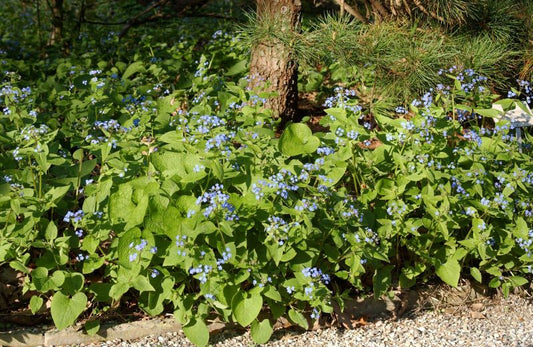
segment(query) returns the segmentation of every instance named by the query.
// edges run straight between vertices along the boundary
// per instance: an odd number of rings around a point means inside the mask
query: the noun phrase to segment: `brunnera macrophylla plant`
[[[165,75],[149,62],[136,61],[128,66],[69,67],[61,77],[66,86],[55,91],[57,98],[52,112],[48,100],[9,74],[2,84],[0,125],[2,129],[0,163],[2,169],[0,227],[0,262],[25,274],[24,292],[32,296],[28,307],[35,313],[45,310],[49,299],[51,316],[59,330],[84,319],[87,332],[93,334],[99,330],[99,318],[125,301],[134,303],[151,316],[171,310],[191,342],[207,346],[210,332],[205,322],[214,317],[249,327],[256,343],[268,342],[276,319],[283,316],[304,328],[350,296],[371,292],[377,297],[388,294],[394,287],[408,288],[436,277],[455,287],[462,275],[508,292],[530,281],[532,273],[533,225],[531,139],[527,134],[518,142],[509,123],[495,121],[499,112],[491,108],[495,98],[485,86],[485,79],[473,71],[454,68],[441,72],[450,76],[450,86],[438,86],[408,106],[399,106],[394,117],[377,114],[369,115],[352,91],[339,88],[326,102],[326,116],[320,121],[327,131],[313,133],[305,123],[289,124],[277,138],[276,123],[263,105],[270,94],[248,87],[253,76],[234,81],[212,73],[210,60],[200,57],[186,89],[175,89],[153,80]],[[515,98],[498,101],[505,110],[522,103]],[[231,73],[242,70],[238,64]]]

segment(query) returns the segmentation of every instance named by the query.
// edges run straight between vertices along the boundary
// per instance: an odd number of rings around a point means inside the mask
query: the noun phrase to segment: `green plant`
[[[533,206],[530,201],[533,178],[531,136],[527,133],[520,144],[508,123],[493,121],[498,114],[491,106],[499,98],[491,92],[489,80],[463,65],[444,69],[433,78],[442,82],[407,106],[394,108],[392,101],[360,95],[348,71],[360,73],[365,87],[372,86],[380,61],[359,71],[334,62],[313,76],[317,79],[331,77],[348,87],[337,87],[325,102],[326,116],[321,120],[322,130],[313,133],[305,123],[288,124],[282,133],[263,103],[273,94],[251,86],[246,71],[246,48],[237,36],[218,30],[204,37],[205,50],[194,49],[202,43],[185,29],[173,44],[154,44],[150,35],[136,43],[135,54],[127,51],[132,42],[109,51],[116,38],[82,55],[27,64],[6,53],[0,96],[0,267],[12,267],[25,277],[23,289],[30,300],[12,304],[30,308],[33,313],[45,311],[49,299],[51,317],[59,329],[84,320],[87,333],[97,333],[100,320],[129,302],[151,316],[172,311],[190,340],[199,346],[209,344],[207,321],[215,316],[250,328],[253,339],[260,344],[270,339],[274,320],[282,316],[304,328],[348,297],[365,294],[385,295],[394,287],[408,288],[437,278],[455,287],[462,275],[500,289],[505,293],[532,280]],[[531,100],[531,85],[523,80],[510,98],[497,101],[506,110]],[[89,47],[96,42],[88,38],[79,45]],[[402,31],[391,38],[413,37]],[[376,49],[384,54],[387,48],[378,43]]]

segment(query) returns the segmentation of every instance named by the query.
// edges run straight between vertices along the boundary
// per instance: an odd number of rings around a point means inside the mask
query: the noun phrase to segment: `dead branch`
[[[441,22],[445,23],[445,21],[443,17],[432,11],[428,11],[421,3],[420,0],[412,0],[415,5],[425,14]]]
[[[356,18],[364,23],[366,23],[367,22],[365,18],[359,11],[357,8],[354,8],[346,4],[344,1],[340,0],[335,0],[338,5],[341,6],[341,9],[344,10],[349,13]]]

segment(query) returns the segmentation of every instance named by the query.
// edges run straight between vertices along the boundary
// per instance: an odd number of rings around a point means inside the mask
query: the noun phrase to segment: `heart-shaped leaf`
[[[84,326],[86,332],[89,336],[93,336],[96,335],[100,328],[100,321],[98,320],[90,320],[92,321],[87,321]]]
[[[271,323],[267,318],[261,322],[254,320],[251,326],[251,335],[254,341],[259,344],[263,344],[267,342],[270,338],[273,332],[273,328]]]
[[[460,275],[461,269],[460,265],[457,260],[451,258],[446,262],[436,267],[436,274],[446,283],[454,287],[457,287]]]
[[[233,312],[238,323],[243,326],[247,326],[251,324],[258,315],[262,307],[263,301],[262,296],[259,294],[248,296],[249,294],[238,292],[233,298],[231,307],[232,305]]]
[[[192,319],[189,323],[182,328],[187,338],[193,343],[198,346],[206,346],[209,341],[209,330],[205,323],[202,320]]]
[[[85,310],[87,302],[87,296],[83,293],[77,293],[70,298],[62,293],[57,291],[52,298],[51,303],[51,313],[54,323],[59,330],[63,329],[73,324],[81,313]]]
[[[288,313],[289,317],[289,318],[293,323],[297,324],[303,328],[306,329],[308,329],[308,324],[307,320],[302,313],[299,312],[294,309],[290,309]]]
[[[29,306],[32,313],[33,314],[37,313],[41,308],[43,304],[43,299],[39,296],[35,295],[31,297]]]
[[[64,293],[72,295],[76,293],[82,289],[85,281],[84,277],[81,273],[75,272],[66,275],[65,278],[64,282],[61,287]]]
[[[32,271],[32,280],[37,290],[43,293],[48,291],[60,287],[64,283],[65,279],[65,275],[63,271],[59,270],[55,271],[50,277],[47,269],[43,267],[39,267]]]
[[[305,154],[315,152],[321,142],[317,137],[312,135],[311,129],[306,125],[302,123],[295,123],[289,125],[284,131],[279,141],[279,148],[282,153],[288,156],[295,156],[301,154]]]

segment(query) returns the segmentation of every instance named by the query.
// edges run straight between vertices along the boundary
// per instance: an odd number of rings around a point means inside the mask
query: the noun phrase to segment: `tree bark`
[[[269,99],[265,106],[273,111],[273,117],[287,121],[295,118],[298,102],[297,74],[298,65],[291,48],[274,38],[270,39],[267,38],[253,47],[251,59],[250,74],[253,81],[259,80],[268,82],[271,91],[275,91],[278,95]],[[274,20],[281,33],[289,31],[297,31],[299,27],[301,7],[301,0],[257,0],[257,19],[260,26],[262,22]]]
[[[52,0],[48,3],[52,13],[52,17],[51,24],[52,22],[52,27],[48,42],[48,46],[51,46],[62,41],[63,31],[63,0]]]

